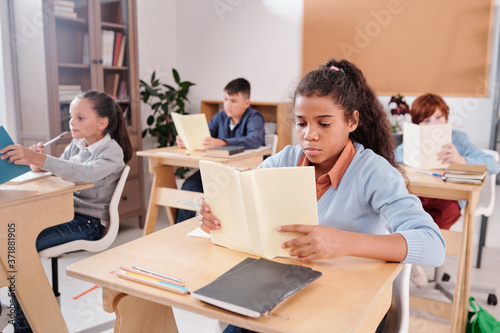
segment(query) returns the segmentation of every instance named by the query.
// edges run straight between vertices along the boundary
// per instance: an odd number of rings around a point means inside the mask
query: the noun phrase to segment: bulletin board
[[[493,20],[494,0],[360,0],[304,0],[302,64],[302,74],[307,73],[318,65],[326,63],[327,58],[346,59],[354,63],[362,70],[373,89],[380,95],[391,95],[398,93],[405,95],[417,95],[427,92],[431,92],[447,96],[473,96],[480,97],[488,95],[488,81]]]

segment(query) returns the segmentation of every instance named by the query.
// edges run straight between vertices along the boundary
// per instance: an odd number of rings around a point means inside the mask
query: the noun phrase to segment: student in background
[[[466,133],[456,130],[452,130],[452,143],[444,145],[438,156],[438,160],[445,163],[486,165],[487,169],[490,174],[496,174],[500,171],[500,167],[493,157],[482,151],[473,144]],[[439,125],[447,123],[449,114],[449,107],[439,95],[429,93],[420,96],[414,101],[410,110],[411,119],[413,123],[421,125]],[[430,214],[439,228],[448,230],[461,217],[461,209],[465,207],[466,201],[459,201],[423,197],[419,197],[422,203],[424,210]],[[425,287],[428,283],[428,279],[424,270],[419,265],[413,265],[410,277],[412,282],[418,287]],[[400,144],[395,151],[396,160],[400,163],[404,163],[404,144]]]
[[[445,163],[466,164],[486,165],[487,169],[490,174],[497,174],[500,170],[500,166],[493,157],[476,147],[470,140],[467,134],[453,129],[452,134],[452,143],[444,145],[440,153],[438,153],[438,160]],[[413,123],[421,125],[432,125],[447,124],[449,113],[449,107],[441,97],[435,94],[428,93],[420,96],[413,102],[410,112]],[[442,229],[449,229],[461,217],[461,210],[467,203],[463,201],[459,202],[451,200],[428,198],[420,197],[423,207],[432,217],[435,223]],[[404,159],[404,147],[402,143],[395,149],[395,157],[398,162],[403,163]]]
[[[44,153],[44,149],[41,143],[33,146],[28,149],[20,145],[9,145],[0,151],[1,157],[12,163],[30,165],[33,171],[46,170],[68,181],[76,183],[94,183],[94,187],[80,191],[74,192],[74,220],[45,229],[39,235],[36,242],[37,251],[79,239],[96,240],[101,238],[109,220],[108,206],[124,166],[132,158],[132,148],[120,106],[106,93],[94,91],[88,91],[77,96],[70,104],[70,128],[73,139],[59,158]],[[16,321],[14,325],[15,332],[31,332],[29,325],[16,300]]]
[[[309,73],[299,82],[292,99],[298,145],[285,147],[282,151],[266,159],[259,167],[315,166],[319,226],[285,225],[278,228],[278,232],[295,232],[302,235],[281,245],[288,250],[290,255],[304,262],[348,256],[355,256],[393,262],[402,262],[436,267],[443,263],[445,255],[445,243],[437,226],[423,209],[417,197],[409,194],[403,177],[394,158],[394,141],[389,127],[389,123],[381,105],[358,68],[347,60],[337,61],[331,58],[326,64]],[[206,232],[223,228],[225,223],[211,214],[209,205],[203,200],[199,226]],[[225,332],[246,332],[230,325]],[[378,328],[383,328],[383,320]]]
[[[254,149],[265,145],[264,117],[261,113],[250,107],[250,84],[245,78],[238,78],[229,82],[224,89],[224,110],[220,110],[217,114],[213,116],[208,124],[211,136],[205,139],[204,146],[207,149],[226,145],[237,146],[242,146],[246,149]],[[185,181],[182,186],[183,190],[198,192],[203,192],[200,172],[198,170]],[[193,217],[197,214],[193,211],[179,209],[178,214],[177,223]],[[177,146],[185,147],[180,136],[176,136]]]

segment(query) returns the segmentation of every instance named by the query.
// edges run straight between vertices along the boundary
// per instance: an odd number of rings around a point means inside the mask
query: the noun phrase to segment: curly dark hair
[[[300,81],[292,97],[292,104],[295,105],[296,96],[307,96],[328,97],[344,111],[344,116],[347,121],[351,119],[355,110],[359,111],[359,124],[355,131],[350,133],[350,138],[385,158],[394,167],[399,168],[394,156],[395,142],[390,129],[390,124],[381,104],[367,82],[360,69],[346,59],[338,61],[332,58],[323,65],[305,75]]]

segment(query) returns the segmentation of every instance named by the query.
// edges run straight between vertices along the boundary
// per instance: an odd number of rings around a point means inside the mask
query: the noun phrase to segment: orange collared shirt
[[[332,186],[337,189],[339,183],[342,177],[349,165],[355,155],[356,151],[352,142],[350,138],[348,141],[337,161],[332,168],[328,173],[321,176],[316,182],[316,186],[317,200],[319,200],[324,193]],[[309,166],[310,162],[307,158],[305,154],[302,154],[296,166]]]

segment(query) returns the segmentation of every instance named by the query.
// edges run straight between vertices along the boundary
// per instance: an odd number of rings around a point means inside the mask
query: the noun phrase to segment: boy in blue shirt
[[[238,146],[242,146],[246,149],[254,149],[265,145],[264,117],[261,113],[250,107],[250,84],[245,78],[238,78],[229,82],[224,89],[224,110],[220,110],[217,114],[212,117],[208,124],[211,136],[204,140],[204,148],[207,149],[227,145]],[[185,181],[182,186],[182,190],[199,192],[203,192],[200,172],[198,170]],[[178,217],[176,223],[180,222],[193,217],[197,214],[193,211],[185,210],[178,210]],[[176,136],[177,146],[184,147],[184,144],[179,136]]]

